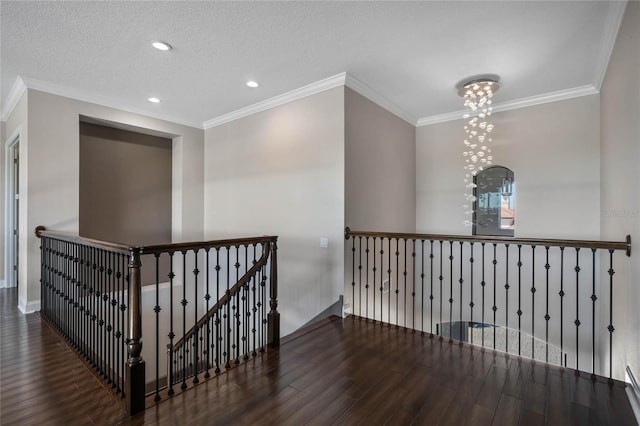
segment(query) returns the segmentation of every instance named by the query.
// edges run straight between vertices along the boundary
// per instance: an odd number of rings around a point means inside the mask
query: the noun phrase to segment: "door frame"
[[[4,287],[15,287],[19,271],[14,270],[13,260],[17,254],[13,242],[13,225],[18,218],[15,213],[14,206],[15,196],[14,192],[15,184],[15,167],[13,151],[20,143],[21,133],[19,128],[5,141],[5,204],[4,208],[5,218],[5,237],[4,246],[5,250],[4,269],[5,272]],[[18,164],[18,171],[21,165]]]

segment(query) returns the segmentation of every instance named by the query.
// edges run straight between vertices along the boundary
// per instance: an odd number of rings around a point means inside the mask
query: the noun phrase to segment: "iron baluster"
[[[486,284],[485,277],[485,242],[481,243],[482,251],[482,268],[481,273],[482,275],[481,280],[482,302],[481,317],[482,315],[482,335],[481,340],[482,340],[481,344],[484,349],[485,345],[485,288]]]
[[[563,319],[563,304],[565,293],[563,289],[564,279],[564,251],[565,247],[560,247],[560,289],[559,293],[560,299],[560,347],[561,365],[563,364],[562,361],[564,358],[564,367],[566,367],[566,357],[564,356],[563,339],[564,322]]]
[[[579,263],[579,254],[580,248],[578,247],[574,250],[576,250],[576,265],[574,269],[576,273],[576,319],[574,323],[576,327],[576,367],[575,371],[576,375],[579,375],[579,327],[581,323],[579,319],[579,274],[580,270]]]
[[[181,251],[182,255],[182,283],[183,293],[181,302],[183,314],[182,317],[182,335],[186,337],[186,307],[188,303],[186,296],[187,281],[186,270],[186,258],[187,250]],[[187,365],[188,349],[188,345],[184,344],[181,352],[182,368],[181,374],[182,378],[181,390],[187,389],[186,376],[187,378]]]
[[[353,238],[352,241],[352,250],[351,248],[352,254],[352,280],[351,284],[352,288],[352,306],[355,306],[355,251],[356,253],[355,244],[355,238]]]
[[[610,386],[613,386],[612,371],[612,362],[613,358],[612,354],[613,342],[613,333],[615,329],[613,325],[613,276],[615,272],[613,268],[613,256],[614,250],[610,248],[609,253],[609,267],[608,271],[609,279],[609,324],[607,328],[609,332],[609,377],[608,382]],[[627,255],[629,256],[631,252],[627,251]]]
[[[509,281],[509,244],[505,244],[505,287],[504,285],[505,291],[505,352],[509,353],[509,342],[508,338],[509,334],[509,329],[508,318],[509,320],[508,311],[508,306],[509,298],[508,294],[510,286]]]
[[[156,293],[154,310],[155,314],[155,330],[156,328],[155,337],[155,385],[155,392],[154,401],[160,401],[161,399],[159,392],[160,385],[159,384],[159,369],[160,361],[159,363],[160,341],[159,339],[160,335],[159,325],[160,321],[159,315],[161,310],[159,303],[159,295],[160,291],[159,284],[159,261],[160,253],[154,254],[155,260],[155,293]]]
[[[453,305],[454,300],[453,297],[453,262],[454,258],[453,253],[453,241],[450,241],[450,250],[449,261],[450,265],[449,275],[450,287],[449,296],[450,294],[449,303],[449,343],[453,343],[452,334],[452,327]]]
[[[205,355],[205,371],[204,378],[210,378],[210,374],[209,370],[211,367],[211,342],[210,337],[211,337],[209,304],[210,298],[210,249],[208,246],[205,250],[205,272],[206,270],[205,277],[206,282],[205,287],[205,313],[206,317],[205,321],[206,327],[206,339],[204,355]]]
[[[193,353],[194,377],[192,381],[195,384],[199,382],[198,376],[200,369],[199,347],[198,343],[199,336],[198,313],[198,277],[199,273],[198,264],[198,255],[199,249],[193,249],[194,261],[194,267],[193,271],[194,279],[194,326],[193,328],[194,332],[192,336],[193,342]]]
[[[232,308],[234,311],[234,319],[230,324],[235,324],[236,328],[236,337],[234,347],[236,354],[234,362],[236,365],[239,364],[240,338],[240,321],[239,323],[240,316],[239,312],[240,308],[239,292],[236,292],[235,304]],[[239,262],[239,247],[240,246],[236,245],[236,257],[235,255],[236,261],[235,265],[236,273],[236,282],[238,282],[240,277],[239,274],[240,263]]]
[[[598,299],[596,295],[596,263],[595,261],[596,249],[592,247],[592,293],[591,297],[592,303],[592,372],[591,377],[592,381],[596,381],[595,366],[596,358],[595,339],[596,325],[595,327],[596,305],[596,300]]]
[[[549,260],[549,246],[545,246],[545,298],[546,296],[545,308],[545,362],[549,363],[549,322],[550,318],[549,313],[549,271],[550,267]]]
[[[522,265],[523,267],[522,258],[522,245],[518,243],[518,260],[517,264],[518,270],[518,309],[517,313],[518,317],[518,355],[522,355],[521,354],[522,345],[521,347],[522,336],[522,323],[521,321],[523,312],[522,311],[522,298],[521,300],[522,292]]]
[[[434,240],[430,240],[430,257],[429,255],[430,261],[430,297],[429,295],[430,303],[430,337],[433,338],[433,298],[434,300],[433,291],[433,261],[434,257],[433,252],[433,246]]]
[[[460,263],[460,273],[459,282],[460,286],[459,313],[459,344],[462,345],[464,338],[462,331],[463,327],[462,320],[462,305],[463,297],[462,295],[463,287],[463,243],[461,240],[459,244],[460,246],[460,257],[459,255]]]
[[[412,325],[412,329],[415,333],[415,299],[416,293],[415,288],[416,266],[415,262],[416,254],[416,241],[414,238],[412,241],[412,288],[413,286],[412,295],[412,319],[413,317]],[[406,282],[406,274],[405,276],[405,284]],[[406,283],[405,286],[406,289]]]
[[[369,237],[366,237],[366,262],[365,285],[365,318],[369,317],[368,313],[369,301],[369,261]],[[375,287],[375,246],[374,248],[374,289]],[[374,243],[375,245],[375,238]],[[374,305],[375,307],[375,300]],[[375,290],[374,293],[375,296]]]
[[[493,301],[493,305],[492,309],[493,311],[493,349],[496,350],[496,313],[497,309],[496,302],[496,283],[497,261],[496,256],[497,244],[493,242]]]
[[[443,299],[442,301],[443,289],[443,242],[444,241],[440,240],[440,248],[439,265],[440,263],[439,272],[439,280],[440,284],[439,299],[439,329],[436,330],[439,336],[439,340],[443,341],[442,325]]]
[[[474,301],[473,294],[474,272],[474,242],[470,242],[470,256],[469,260],[470,264],[470,305],[469,303],[470,309],[470,323],[473,327],[473,317]],[[474,341],[473,338],[473,331],[470,334],[470,342],[473,346]]]
[[[216,375],[220,373],[220,364],[222,341],[222,336],[220,330],[220,323],[221,325],[220,314],[221,308],[219,305],[215,312],[215,337],[214,341],[216,342],[215,370],[214,371]],[[216,265],[215,269],[216,273],[216,300],[219,301],[220,299],[220,272],[221,268],[220,263],[220,249],[218,246],[216,249]]]

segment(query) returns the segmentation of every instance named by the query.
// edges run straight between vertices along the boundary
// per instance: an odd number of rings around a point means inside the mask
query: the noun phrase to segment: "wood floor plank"
[[[518,424],[521,412],[521,400],[503,394],[497,407],[494,416],[492,424],[497,426],[510,425],[514,425]]]
[[[576,377],[573,371],[455,342],[393,326],[352,318],[333,318],[310,330],[296,334],[282,345],[196,386],[162,402],[131,418],[124,412],[122,403],[89,369],[63,339],[35,314],[23,315],[16,309],[17,295],[9,289],[0,289],[0,424],[39,425],[82,424],[123,425],[281,425],[376,424],[399,425],[572,425],[630,425],[636,422],[621,382],[609,387],[604,378],[592,383],[587,377]]]

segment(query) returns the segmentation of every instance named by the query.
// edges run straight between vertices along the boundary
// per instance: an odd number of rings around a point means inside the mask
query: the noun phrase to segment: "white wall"
[[[178,180],[179,203],[175,203],[173,208],[179,210],[179,214],[173,213],[173,237],[177,240],[188,238],[202,238],[202,171],[203,134],[201,130],[105,107],[33,90],[28,90],[29,138],[21,137],[21,181],[28,190],[21,201],[20,248],[20,283],[26,283],[20,290],[21,303],[26,311],[38,309],[40,294],[39,276],[40,272],[39,243],[33,232],[36,226],[43,225],[52,230],[78,232],[79,196],[79,120],[81,115],[142,129],[150,129],[174,139],[174,145],[182,150],[178,165],[174,164],[174,180]],[[21,220],[24,211],[25,220]]]
[[[640,86],[638,78],[640,74],[640,2],[628,2],[625,14],[609,64],[601,92],[601,194],[602,206],[600,217],[602,239],[619,240],[629,233],[633,237],[632,245],[636,246],[640,236]],[[634,259],[640,253],[635,247],[627,267],[620,265],[616,268],[614,300],[616,311],[614,318],[614,362],[617,367],[616,375],[620,376],[624,367],[629,365],[637,378],[640,374],[640,342],[637,335],[640,324],[640,312],[638,305],[640,298],[640,262]]]
[[[494,163],[509,167],[515,174],[516,237],[532,237],[598,239],[600,234],[599,109],[599,94],[496,113],[491,118],[496,127],[493,136]],[[463,119],[416,128],[416,188],[417,232],[461,234],[469,235],[472,229],[463,225],[465,217],[463,207],[464,201]]]
[[[339,87],[209,129],[205,131],[205,227],[205,238],[210,239],[227,236],[278,235],[279,306],[282,335],[289,334],[335,302],[343,291],[344,170],[344,87]],[[325,249],[318,246],[321,237],[329,238],[329,247]]]

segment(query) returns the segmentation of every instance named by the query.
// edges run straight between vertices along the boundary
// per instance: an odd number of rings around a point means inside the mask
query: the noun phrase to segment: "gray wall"
[[[171,243],[171,179],[172,143],[170,139],[80,122],[79,230],[80,236],[107,241],[120,242],[132,245],[145,245]]]
[[[415,127],[350,89],[346,87],[345,92],[345,224],[355,230],[372,230],[394,232],[414,232],[416,223],[415,194],[416,181],[415,142]]]
[[[345,92],[345,224],[353,230],[370,231],[402,232],[409,233],[415,232],[416,219],[415,198],[416,175],[415,162],[415,127],[350,89],[346,87]],[[352,253],[353,241],[345,241],[345,312],[359,314],[364,310],[359,283],[353,286]],[[398,284],[394,271],[390,286],[396,288]],[[399,249],[402,254],[399,263],[404,264],[404,249]],[[406,284],[411,288],[414,284],[410,276]],[[389,267],[386,262],[381,269],[386,271]],[[390,316],[395,319],[395,310]]]
[[[617,367],[615,374],[620,377],[625,365],[630,365],[637,379],[640,375],[640,341],[637,336],[640,325],[640,310],[638,306],[640,299],[640,262],[636,259],[640,252],[637,248],[640,235],[640,83],[638,78],[640,74],[640,3],[633,1],[627,4],[626,11],[610,61],[601,92],[601,197],[602,209],[600,213],[601,237],[608,240],[619,240],[628,234],[632,235],[634,248],[630,264],[626,268],[621,265],[616,266],[614,301],[616,308],[614,319],[614,363]],[[606,307],[609,298],[604,298],[600,300]]]
[[[278,235],[279,307],[281,314],[282,335],[289,334],[335,302],[343,291],[344,213],[345,209],[344,178],[344,87],[332,89],[209,129],[205,131],[205,238],[212,239],[227,236]],[[320,248],[321,237],[329,238],[328,248]]]

